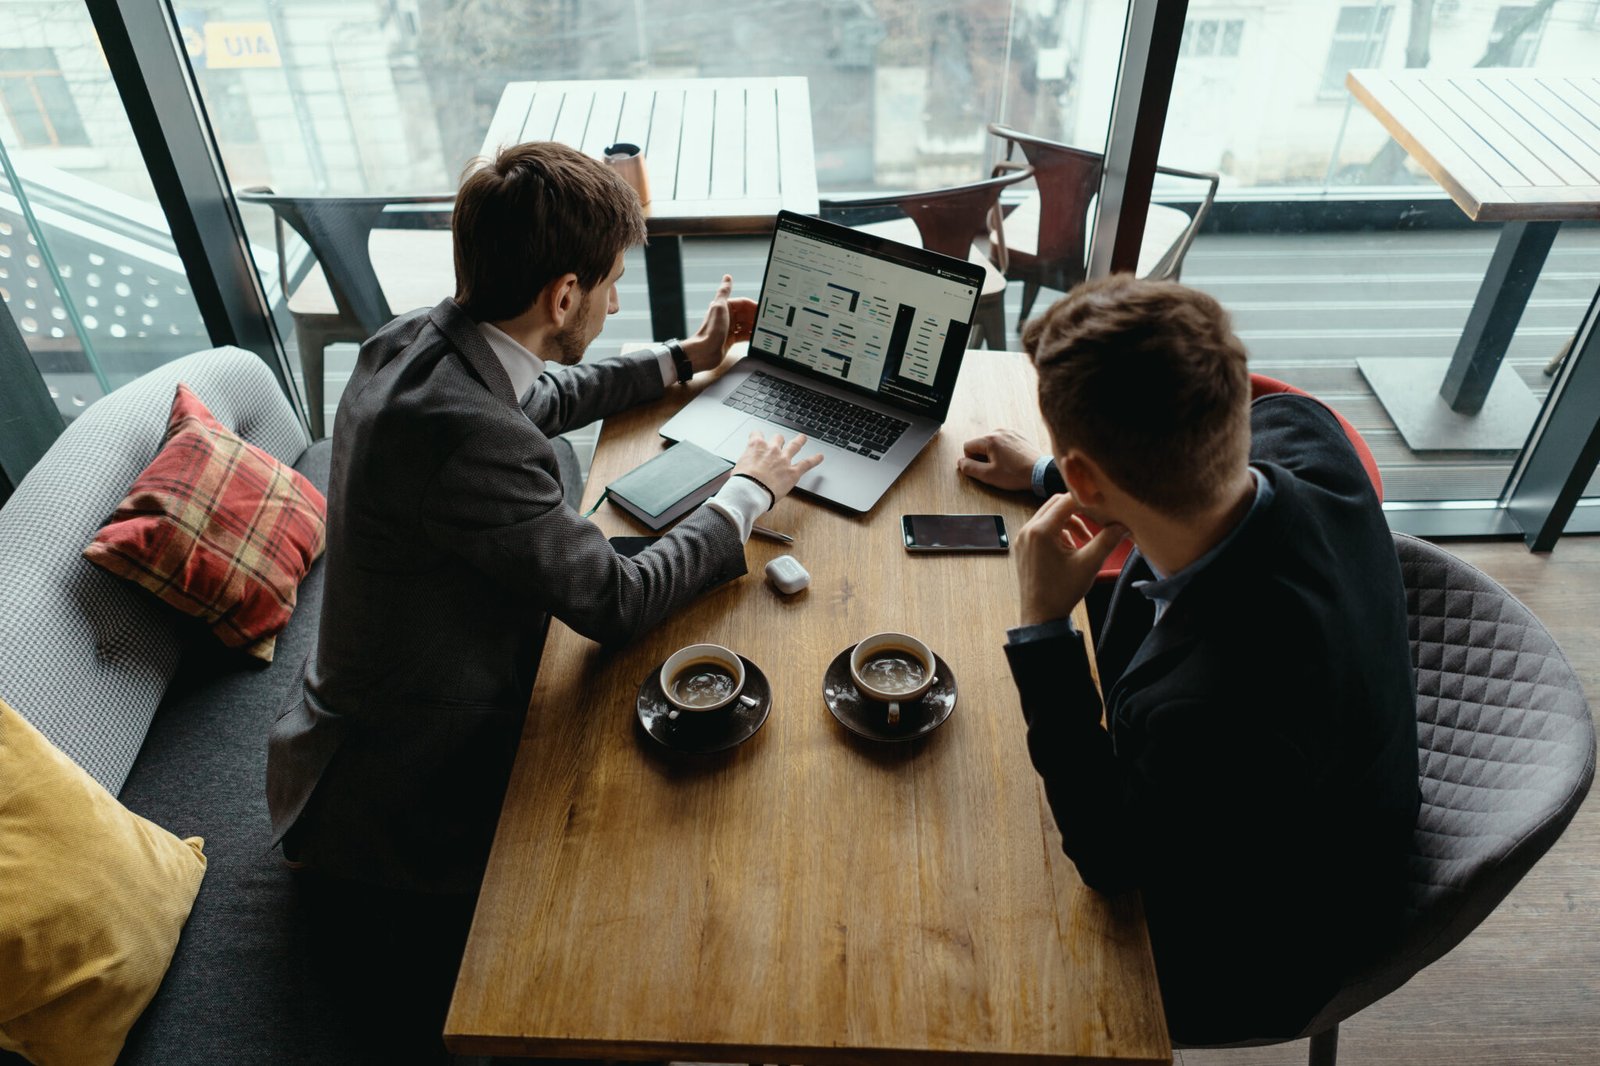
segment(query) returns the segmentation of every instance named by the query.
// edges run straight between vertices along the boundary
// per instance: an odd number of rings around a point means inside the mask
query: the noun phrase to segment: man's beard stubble
[[[559,362],[564,365],[575,365],[581,361],[587,348],[594,338],[583,334],[590,314],[591,293],[585,292],[568,324],[553,335],[552,340]]]

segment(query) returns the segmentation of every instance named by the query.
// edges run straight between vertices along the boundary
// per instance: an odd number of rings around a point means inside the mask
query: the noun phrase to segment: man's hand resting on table
[[[1015,431],[1002,428],[965,442],[964,455],[957,462],[958,472],[978,481],[1003,490],[1031,491],[1033,468],[1042,454],[1037,447]]]
[[[733,476],[745,475],[757,481],[773,496],[773,504],[788,494],[802,476],[821,463],[824,457],[820,452],[798,461],[794,459],[808,439],[805,434],[799,434],[785,444],[785,438],[780,433],[769,440],[758,431],[752,431],[746,448],[732,471]]]
[[[1123,526],[1112,524],[1092,536],[1081,518],[1078,502],[1070,492],[1050,497],[1021,529],[1015,538],[1016,560],[1021,596],[1020,625],[1028,626],[1067,617],[1088,592],[1102,564],[1128,531]]]
[[[699,330],[691,337],[682,342],[682,349],[696,372],[713,369],[720,365],[730,347],[734,344],[751,339],[757,307],[756,301],[746,298],[731,298],[733,280],[730,275],[724,275]]]

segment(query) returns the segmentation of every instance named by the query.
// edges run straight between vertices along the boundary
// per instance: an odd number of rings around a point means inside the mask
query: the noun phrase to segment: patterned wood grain
[[[1037,431],[1031,370],[1020,356],[984,352],[968,358],[948,425],[870,516],[848,516],[800,498],[784,501],[767,520],[798,538],[791,550],[814,574],[811,588],[782,599],[758,575],[780,547],[757,540],[746,548],[752,575],[716,590],[634,645],[608,652],[554,625],[448,1024],[448,1042],[456,1052],[818,1063],[1165,1062],[1170,1057],[1138,900],[1109,900],[1085,889],[1064,857],[1025,749],[1022,722],[1000,645],[1017,612],[1014,568],[1009,556],[908,556],[898,541],[903,512],[1001,512],[1015,530],[1030,512],[1025,502],[968,484],[953,471],[962,441],[999,423]],[[773,682],[777,701],[764,729],[739,749],[716,756],[682,759],[657,750],[636,728],[632,707],[638,684],[676,647],[702,639],[726,643],[755,661]],[[914,746],[862,742],[836,724],[821,702],[821,674],[832,657],[859,637],[890,627],[917,633],[951,664],[961,699],[946,725]],[[589,486],[591,502],[606,482],[660,449],[655,432],[682,396],[608,421]],[[610,534],[640,532],[608,506],[595,518]]]
[[[1354,70],[1347,75],[1347,85],[1355,97],[1449,194],[1469,217],[1481,221],[1512,221],[1600,219],[1600,79],[1591,72],[1474,69],[1454,72]]]

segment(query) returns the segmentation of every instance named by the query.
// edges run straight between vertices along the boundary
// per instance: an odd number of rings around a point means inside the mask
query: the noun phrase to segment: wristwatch
[[[679,383],[686,383],[690,381],[694,373],[694,369],[690,360],[679,341],[675,340],[668,340],[663,342],[672,359],[677,371]]]

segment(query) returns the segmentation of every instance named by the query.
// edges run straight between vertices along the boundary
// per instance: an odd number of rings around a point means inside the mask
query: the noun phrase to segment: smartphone
[[[907,514],[902,517],[902,530],[905,549],[910,552],[984,552],[1003,553],[1009,550],[1009,540],[1003,517],[995,514]]]
[[[630,557],[638,554],[661,538],[654,536],[614,536],[609,538],[610,543],[619,555]]]

